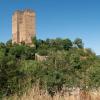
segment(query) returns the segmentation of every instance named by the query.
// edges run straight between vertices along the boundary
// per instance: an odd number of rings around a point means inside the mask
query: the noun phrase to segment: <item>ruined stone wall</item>
[[[48,57],[49,56],[42,56],[36,53],[35,56],[35,60],[38,61],[46,61]]]

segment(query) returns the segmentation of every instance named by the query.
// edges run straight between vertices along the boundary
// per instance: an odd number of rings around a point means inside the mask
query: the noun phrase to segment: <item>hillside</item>
[[[35,38],[33,38],[33,44],[35,44],[35,47],[31,47],[26,45],[23,43],[19,45],[17,44],[12,44],[11,40],[9,40],[5,45],[4,43],[0,43],[0,93],[0,97],[3,98],[3,97],[16,95],[19,97],[35,86],[37,86],[40,92],[41,91],[45,91],[49,95],[47,96],[53,97],[64,90],[63,89],[69,93],[70,93],[75,89],[79,88],[82,91],[91,91],[95,89],[99,89],[100,85],[100,60],[92,50],[87,48],[84,48],[84,44],[80,38],[78,38],[73,41],[69,39],[64,39],[58,38],[56,39],[38,40]],[[41,61],[37,61],[35,58],[36,53],[42,56],[48,56],[46,60]]]

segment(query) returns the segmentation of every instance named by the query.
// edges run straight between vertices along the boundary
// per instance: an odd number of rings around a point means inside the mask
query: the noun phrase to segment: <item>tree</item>
[[[35,48],[34,47],[30,47],[25,45],[14,45],[11,49],[10,47],[9,54],[9,55],[13,55],[14,56],[18,59],[28,59],[26,60],[30,59],[34,59],[35,53]]]
[[[63,41],[63,45],[65,50],[70,50],[68,49],[72,48],[73,45],[71,40],[69,39],[64,39]]]
[[[33,37],[32,38],[32,42],[35,48],[39,47],[38,46],[37,40],[38,41],[36,37],[37,36]]]
[[[5,48],[5,45],[2,41],[0,44],[0,48]]]
[[[75,46],[79,48],[83,48],[84,47],[83,44],[82,39],[78,38],[77,37],[74,41]]]
[[[11,47],[12,45],[12,40],[11,39],[7,41],[6,44],[7,47]]]

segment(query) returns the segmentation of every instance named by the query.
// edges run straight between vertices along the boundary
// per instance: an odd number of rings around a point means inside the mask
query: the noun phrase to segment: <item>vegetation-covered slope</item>
[[[33,42],[37,46],[33,47],[27,46],[23,43],[21,45],[13,44],[12,46],[11,41],[8,41],[5,45],[4,43],[0,43],[0,97],[15,94],[21,95],[23,93],[34,85],[39,83],[39,88],[42,89],[47,90],[49,94],[53,96],[56,92],[61,91],[63,87],[71,88],[75,88],[79,87],[81,89],[92,89],[100,87],[100,58],[98,57],[89,49],[84,48],[84,46],[82,40],[80,39],[79,38],[72,42],[70,39],[63,39],[59,38],[55,39],[39,40],[35,39],[34,37]],[[47,55],[48,59],[46,61],[40,62],[36,61],[35,58],[35,53],[37,53],[41,55]]]

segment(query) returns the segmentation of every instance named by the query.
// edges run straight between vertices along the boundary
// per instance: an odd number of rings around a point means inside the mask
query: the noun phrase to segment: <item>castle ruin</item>
[[[14,44],[15,43],[19,44],[23,42],[26,44],[31,45],[32,43],[32,38],[35,37],[36,34],[35,29],[35,12],[31,10],[25,10],[21,11],[17,10],[19,11],[15,11],[12,17],[12,43]]]

